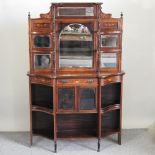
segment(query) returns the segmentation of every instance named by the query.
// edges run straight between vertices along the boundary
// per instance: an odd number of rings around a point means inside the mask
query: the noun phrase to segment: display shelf
[[[120,109],[120,104],[115,104],[102,108],[102,114],[115,110]]]
[[[43,112],[48,114],[53,115],[53,109],[49,109],[44,107],[38,106],[32,106],[32,111],[37,111],[35,112],[39,111],[37,112]]]

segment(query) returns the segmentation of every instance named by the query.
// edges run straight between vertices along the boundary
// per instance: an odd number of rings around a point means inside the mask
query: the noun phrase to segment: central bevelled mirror
[[[83,24],[73,23],[75,24],[70,24],[64,27],[61,31],[59,37],[59,67],[62,68],[92,68],[93,66],[93,38],[92,34],[87,26],[81,25]]]

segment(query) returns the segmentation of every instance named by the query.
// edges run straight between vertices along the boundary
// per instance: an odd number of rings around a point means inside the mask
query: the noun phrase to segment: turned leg
[[[121,132],[119,132],[118,135],[118,144],[121,145]]]
[[[33,142],[33,136],[31,131],[30,133],[30,148],[32,146]]]
[[[97,152],[100,152],[100,139],[98,139],[98,147]]]
[[[57,153],[57,143],[55,141],[54,146],[54,152]]]

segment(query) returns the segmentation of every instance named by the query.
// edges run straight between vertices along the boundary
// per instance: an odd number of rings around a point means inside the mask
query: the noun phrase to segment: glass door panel
[[[81,68],[79,67],[92,68],[93,66],[93,37],[89,29],[85,26],[81,24],[71,24],[66,26],[61,30],[59,41],[59,67],[64,68],[62,67],[75,68]]]
[[[101,53],[101,67],[104,68],[116,68],[117,66],[117,54],[115,53]]]
[[[79,109],[82,110],[89,110],[96,109],[96,89],[94,88],[80,88],[79,91],[79,99],[80,97],[79,102]]]
[[[118,47],[118,35],[101,35],[101,47],[115,48]]]
[[[74,88],[59,88],[58,91],[58,109],[61,110],[73,110],[74,108],[75,103],[75,99],[74,90],[75,92]]]

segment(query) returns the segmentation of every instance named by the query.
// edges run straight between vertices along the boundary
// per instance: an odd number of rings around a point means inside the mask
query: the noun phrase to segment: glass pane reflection
[[[59,97],[58,105],[59,109],[70,110],[74,108],[74,88],[62,88],[58,90],[58,99]]]
[[[95,89],[93,88],[81,88],[80,91],[80,95],[79,93],[80,97],[80,109],[83,110],[89,110],[97,108],[96,107],[95,98],[96,100],[95,93]]]
[[[36,35],[34,38],[34,47],[37,48],[49,48],[50,46],[50,37],[46,35],[45,36],[41,35]]]
[[[93,61],[93,39],[92,35],[87,27],[81,24],[69,24],[71,25],[67,25],[61,32],[60,34],[59,55],[59,67],[88,67],[88,68],[92,67]]]
[[[35,54],[34,57],[34,68],[37,69],[50,69],[51,65],[51,59],[50,54]]]
[[[110,48],[114,47],[112,48],[118,47],[118,36],[116,35],[101,35],[101,47],[112,47]]]
[[[115,68],[117,65],[117,57],[116,53],[101,53],[101,67],[111,68]]]
[[[94,16],[94,8],[92,7],[59,7],[58,10],[58,16]]]

